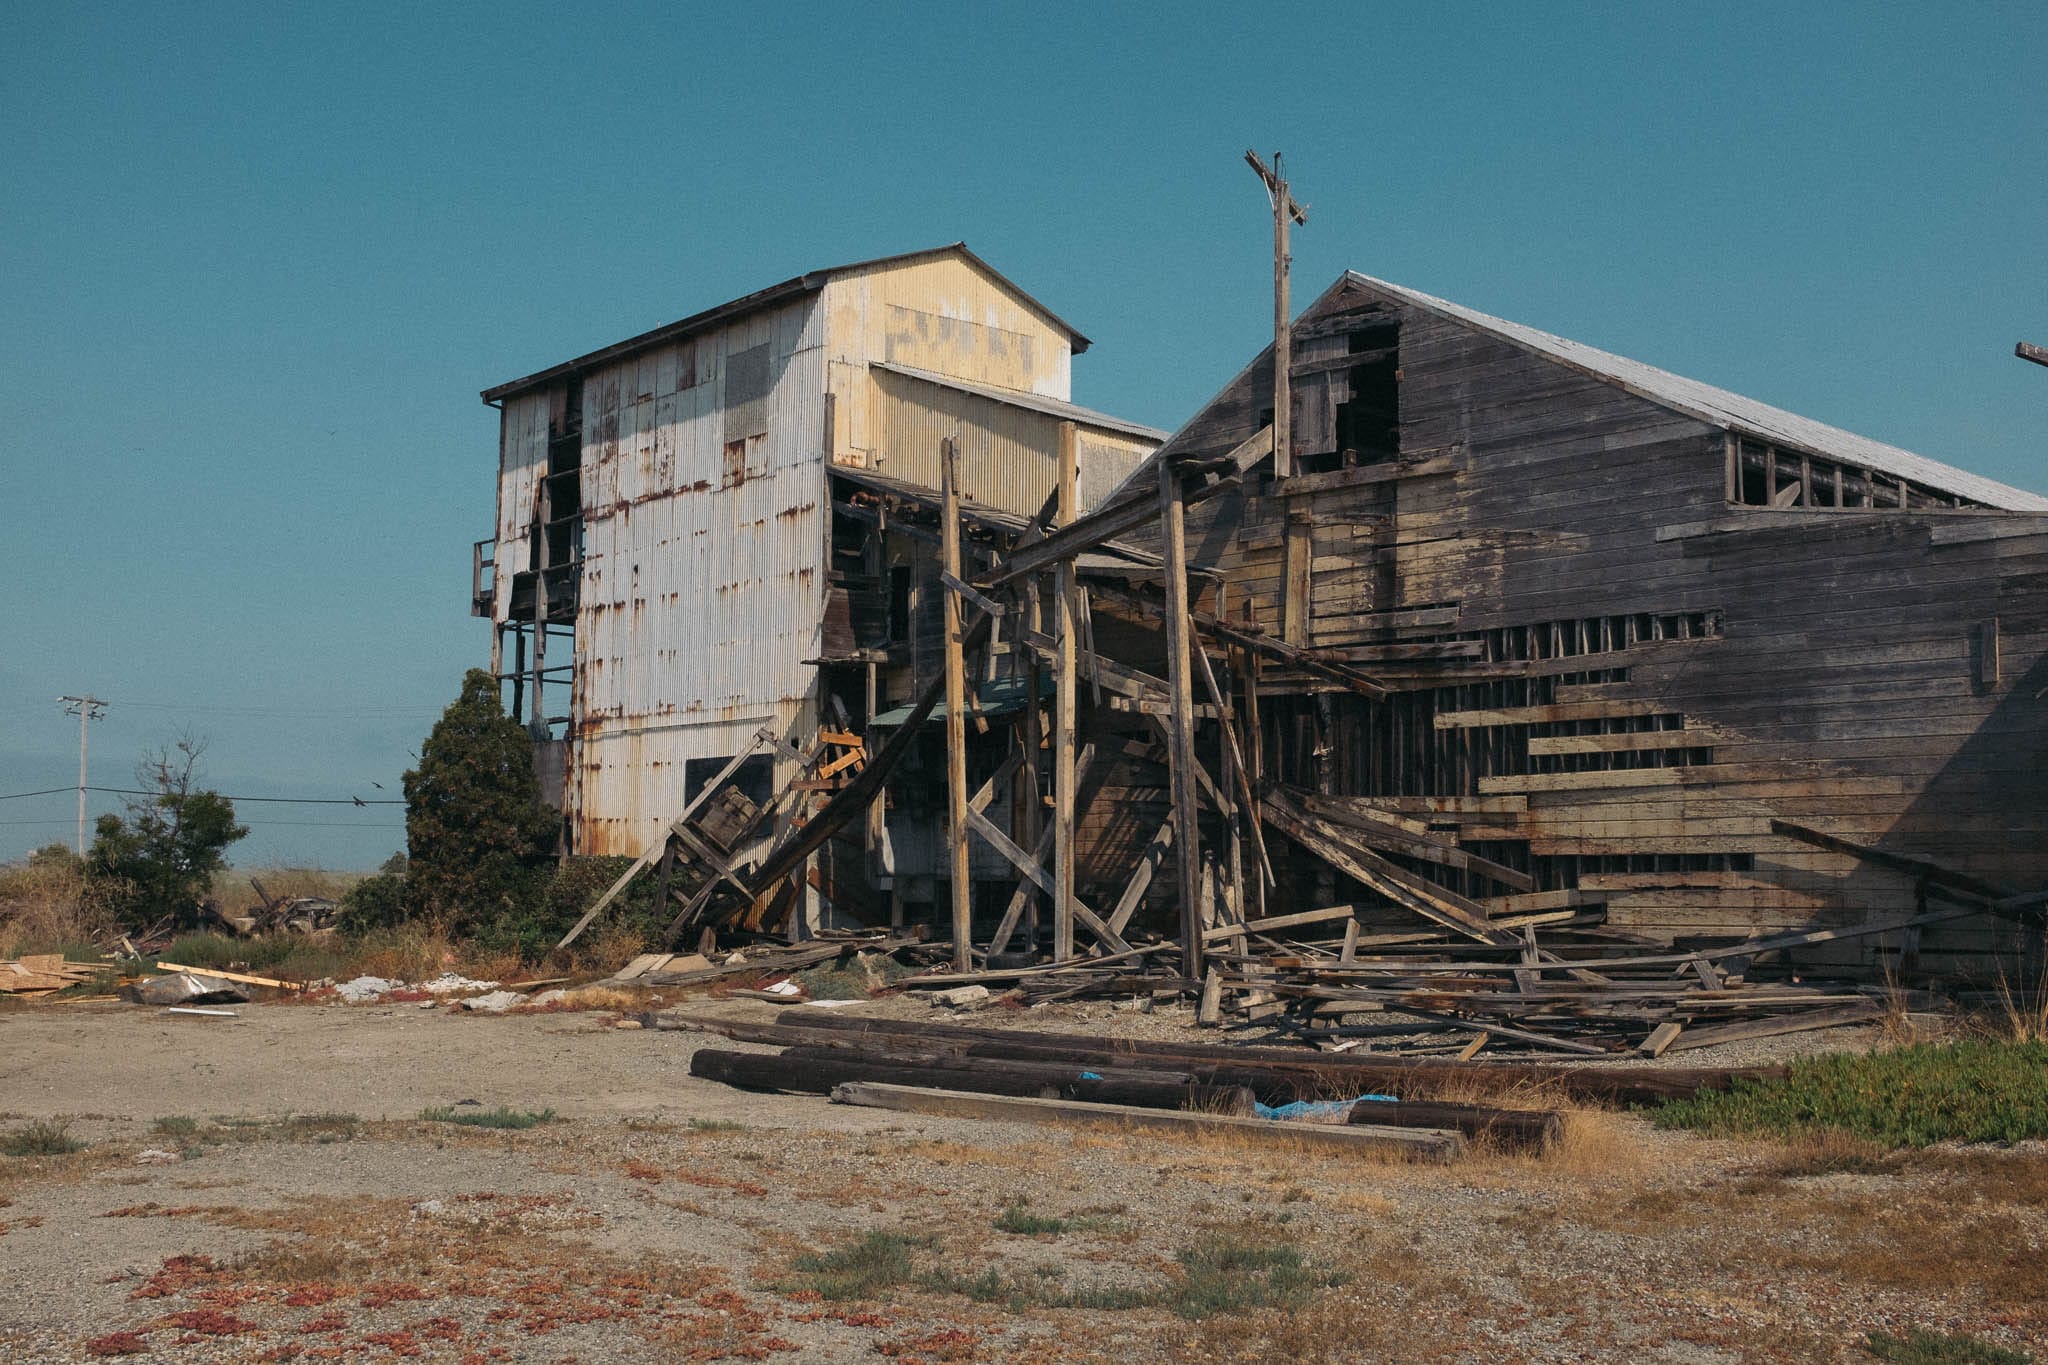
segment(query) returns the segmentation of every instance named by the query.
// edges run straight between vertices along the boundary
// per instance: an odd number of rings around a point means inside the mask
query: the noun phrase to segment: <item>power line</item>
[[[439,714],[440,708],[430,707],[383,708],[289,708],[188,703],[166,703],[118,701],[124,707],[174,712],[200,712],[215,714],[259,716],[291,718],[304,717],[356,718],[396,718]]]
[[[402,829],[407,827],[401,822],[339,822],[279,820],[255,817],[245,821],[248,825],[270,827],[308,827],[362,829]],[[0,821],[0,827],[67,826],[72,822],[62,819],[47,820],[10,820]]]
[[[307,804],[352,806],[405,805],[403,798],[386,798],[366,799],[354,797],[340,798],[289,798],[254,796],[238,796],[215,793],[231,801],[254,803]],[[94,786],[87,790],[113,794],[155,796],[163,793],[146,789],[128,789]]]
[[[403,798],[287,798],[256,796],[238,796],[213,793],[231,801],[252,803],[305,804],[353,806],[405,805]],[[85,786],[86,791],[110,794],[156,796],[164,793],[147,789],[127,789],[102,786]],[[0,800],[13,800],[79,790],[76,786],[30,792],[0,795]]]

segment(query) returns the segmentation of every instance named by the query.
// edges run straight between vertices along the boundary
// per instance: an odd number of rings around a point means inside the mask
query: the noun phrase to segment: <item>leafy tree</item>
[[[230,799],[195,785],[195,772],[206,742],[188,735],[148,756],[138,768],[138,782],[149,794],[129,799],[126,816],[107,814],[99,817],[88,861],[89,875],[96,881],[122,887],[117,909],[133,919],[153,921],[168,915],[183,923],[197,922],[199,901],[215,874],[226,867],[225,849],[250,831],[237,823]]]
[[[377,873],[358,882],[344,893],[338,906],[337,925],[344,934],[359,936],[375,929],[395,927],[412,917],[413,904],[408,877],[409,863],[405,853],[396,853],[386,860]]]
[[[501,708],[498,682],[484,669],[467,672],[460,695],[444,712],[421,747],[419,767],[404,774],[409,858],[406,875],[408,899],[415,912],[438,918],[453,929],[477,932],[494,939],[517,936],[516,927],[539,911],[558,835],[559,815],[541,799],[530,734]]]

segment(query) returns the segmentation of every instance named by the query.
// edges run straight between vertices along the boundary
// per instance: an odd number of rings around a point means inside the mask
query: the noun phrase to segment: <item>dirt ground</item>
[[[1480,1153],[1441,1169],[1278,1144],[924,1118],[732,1090],[686,1074],[694,1048],[739,1046],[704,1033],[620,1029],[598,1012],[484,1017],[409,1005],[252,1005],[230,1021],[109,1004],[31,1006],[0,1011],[0,1133],[55,1119],[88,1145],[72,1155],[0,1156],[0,1360],[812,1361],[1861,1361],[1866,1333],[1925,1327],[2034,1351],[2048,1345],[2048,1150],[1940,1151],[1878,1163],[1823,1147],[1720,1141],[1657,1130],[1638,1115],[1573,1112],[1563,1144],[1543,1159]],[[1032,1026],[1163,1035],[1187,1026],[1176,1015],[1118,1016],[1099,1006],[1034,1013]],[[441,1107],[555,1112],[525,1130],[480,1129],[421,1117]],[[771,1006],[730,1002],[716,1008],[770,1018]],[[901,1000],[861,1009],[923,1013]]]

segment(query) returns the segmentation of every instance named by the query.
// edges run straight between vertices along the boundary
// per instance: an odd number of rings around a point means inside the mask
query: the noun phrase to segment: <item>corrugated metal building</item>
[[[831,582],[829,470],[836,465],[936,487],[938,440],[960,441],[963,492],[984,506],[1029,515],[1053,489],[1060,424],[1077,425],[1083,508],[1156,448],[1164,434],[1070,404],[1071,359],[1088,340],[960,243],[950,246],[815,271],[483,392],[501,414],[496,534],[476,545],[473,611],[494,621],[493,666],[543,744],[543,776],[555,774],[571,852],[635,855],[650,845],[691,794],[763,725],[802,740],[816,727]]]

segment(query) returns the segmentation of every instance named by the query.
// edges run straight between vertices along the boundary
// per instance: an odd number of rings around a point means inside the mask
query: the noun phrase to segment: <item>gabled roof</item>
[[[1076,423],[1081,425],[1158,442],[1166,440],[1167,432],[1064,401],[1037,394],[975,382],[891,362],[870,361],[871,368]]]
[[[819,292],[833,277],[943,254],[956,254],[986,273],[1068,335],[1073,355],[1087,351],[1090,340],[961,242],[817,269],[532,374],[483,390],[480,397],[487,405],[560,379],[588,372],[655,347],[677,341],[802,295]]]
[[[2010,510],[2048,511],[2048,499],[1895,447],[1698,381],[1356,272],[1348,272],[1339,283],[1354,282],[1427,312],[1455,320],[1709,424],[1743,433],[1769,444],[1784,446],[1906,479],[1912,484]]]

